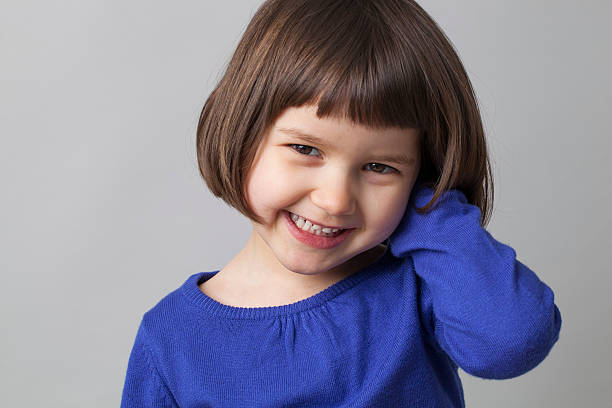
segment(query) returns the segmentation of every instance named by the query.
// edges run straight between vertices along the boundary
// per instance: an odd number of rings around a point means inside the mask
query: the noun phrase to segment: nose
[[[314,182],[316,187],[311,193],[311,199],[313,203],[324,210],[330,215],[338,216],[341,215],[348,215],[354,213],[356,205],[356,201],[353,191],[352,180],[349,174],[346,174],[346,171],[329,171],[326,175],[320,174]]]

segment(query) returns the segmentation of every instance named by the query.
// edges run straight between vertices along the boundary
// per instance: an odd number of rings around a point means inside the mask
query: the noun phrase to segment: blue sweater
[[[217,271],[196,273],[145,313],[140,323],[128,363],[120,407],[465,407],[458,367],[474,376],[490,379],[507,379],[526,373],[543,361],[560,335],[561,318],[552,290],[538,278],[534,272],[517,260],[514,249],[495,240],[480,224],[480,208],[468,203],[460,190],[449,190],[439,199],[441,203],[426,215],[419,215],[409,206],[398,227],[389,238],[386,253],[375,262],[313,296],[289,305],[254,308],[241,308],[222,304],[202,293],[197,285],[213,276]],[[425,187],[411,196],[420,207],[428,202],[433,192]]]

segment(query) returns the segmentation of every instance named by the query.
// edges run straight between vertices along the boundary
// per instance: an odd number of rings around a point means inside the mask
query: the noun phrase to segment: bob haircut
[[[221,79],[204,104],[198,124],[196,145],[199,170],[211,192],[255,222],[262,223],[247,203],[245,182],[260,142],[277,118],[286,108],[307,105],[318,106],[317,117],[340,117],[370,128],[398,127],[418,129],[421,137],[421,168],[416,182],[431,187],[435,194],[427,205],[415,210],[424,214],[434,205],[441,194],[450,189],[457,189],[464,193],[469,203],[480,207],[482,227],[488,224],[492,210],[493,190],[492,175],[479,108],[470,80],[452,44],[435,22],[416,2],[409,0],[268,0],[261,5],[247,27]]]

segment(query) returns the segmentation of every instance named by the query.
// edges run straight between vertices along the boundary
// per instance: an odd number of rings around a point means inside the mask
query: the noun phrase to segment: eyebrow
[[[327,142],[316,136],[307,133],[299,129],[293,128],[286,128],[278,127],[277,130],[284,133],[294,136],[306,142],[321,146],[326,149],[330,149],[331,147]],[[416,159],[404,154],[386,154],[382,155],[372,156],[372,159],[383,162],[388,162],[405,165],[410,165],[415,163]]]

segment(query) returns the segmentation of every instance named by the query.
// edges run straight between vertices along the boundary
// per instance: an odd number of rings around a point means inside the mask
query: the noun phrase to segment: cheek
[[[252,169],[247,184],[247,198],[251,206],[256,213],[265,217],[272,215],[272,213],[290,204],[291,182],[290,175],[273,160],[266,160],[266,157],[262,157],[262,160]]]
[[[379,197],[375,200],[371,199],[369,207],[370,209],[370,225],[374,225],[381,239],[386,239],[398,226],[405,212],[409,201],[410,193],[410,189],[401,189]]]
[[[381,208],[377,219],[379,227],[382,231],[383,235],[387,236],[391,234],[396,227],[398,226],[404,212],[407,204],[407,200],[403,201],[402,197],[397,197],[392,201],[390,200],[388,204]]]

